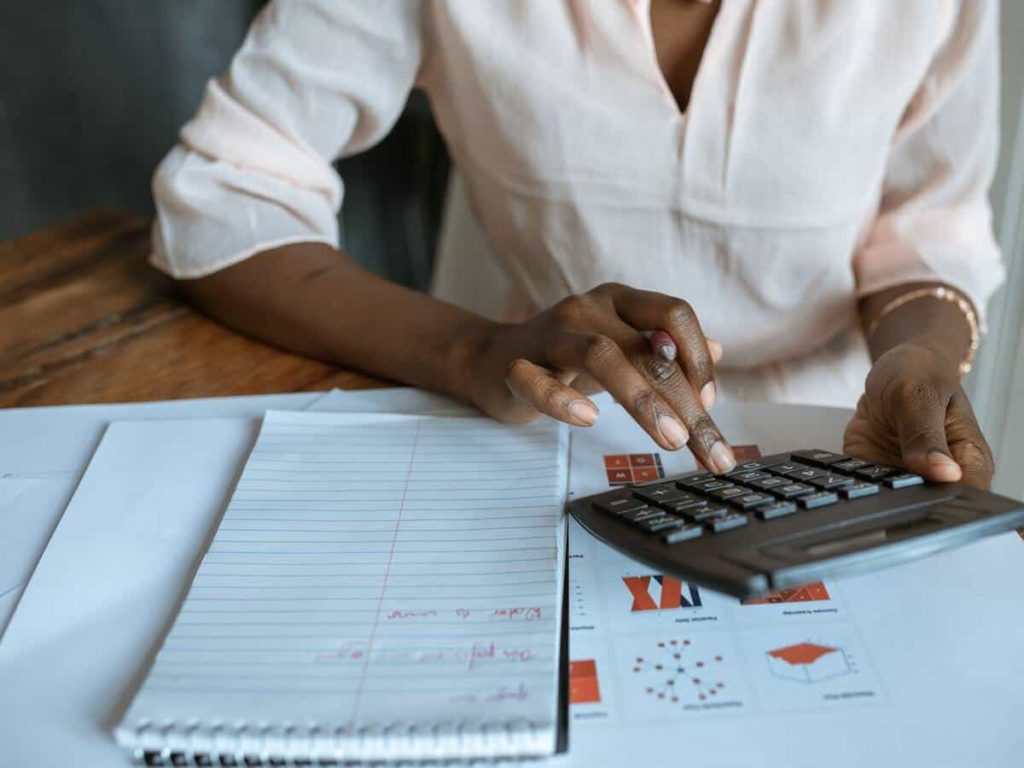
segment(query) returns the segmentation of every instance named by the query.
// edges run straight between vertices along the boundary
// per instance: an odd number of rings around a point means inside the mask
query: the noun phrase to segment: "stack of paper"
[[[1024,706],[1024,621],[1018,587],[1024,582],[1024,541],[1010,534],[889,571],[816,585],[746,605],[645,569],[597,544],[577,527],[569,525],[570,752],[558,764],[595,765],[844,765],[1017,766],[1024,742],[1018,721]],[[0,649],[0,742],[11,765],[106,767],[128,763],[111,737],[178,611],[257,433],[257,419],[112,423],[21,600]],[[692,467],[687,456],[654,451],[647,437],[605,399],[598,427],[573,432],[570,493],[587,494],[603,489],[623,471],[678,473]],[[735,444],[757,444],[766,453],[805,444],[836,447],[848,414],[832,410],[750,406],[720,406],[715,417]],[[459,413],[460,406],[416,393],[380,391],[329,395],[321,406],[335,410]]]

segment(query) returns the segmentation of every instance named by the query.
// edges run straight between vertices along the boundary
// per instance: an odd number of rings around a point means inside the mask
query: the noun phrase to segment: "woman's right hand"
[[[465,352],[459,364],[464,390],[475,405],[490,416],[509,423],[523,423],[542,413],[572,425],[589,426],[597,420],[598,410],[586,394],[606,389],[663,449],[677,450],[686,445],[705,466],[718,473],[728,472],[736,463],[731,449],[707,411],[715,399],[714,365],[721,356],[721,346],[706,339],[690,304],[678,298],[610,283],[580,295],[570,296],[525,323],[490,326]],[[679,353],[671,362],[656,354],[646,333],[662,329],[670,335]]]

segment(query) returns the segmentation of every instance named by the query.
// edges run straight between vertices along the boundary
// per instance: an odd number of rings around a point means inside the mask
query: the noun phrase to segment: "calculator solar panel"
[[[570,502],[569,511],[584,528],[614,548],[665,573],[745,599],[839,575],[861,572],[904,562],[986,536],[1024,526],[1024,503],[959,484],[932,484],[902,469],[813,448],[746,461],[722,477],[699,471],[646,484],[620,488]]]

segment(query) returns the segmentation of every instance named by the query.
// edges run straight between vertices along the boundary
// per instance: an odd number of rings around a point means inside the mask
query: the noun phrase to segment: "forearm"
[[[915,299],[881,316],[885,307],[898,298],[920,288],[938,287],[934,284],[917,283],[898,286],[875,293],[862,299],[859,306],[862,325],[866,332],[874,327],[866,336],[873,361],[896,346],[910,342],[919,343],[939,352],[956,368],[967,358],[971,343],[971,327],[963,311],[953,302],[931,297]]]
[[[207,314],[242,333],[292,351],[396,381],[467,398],[462,361],[492,324],[483,318],[417,292],[389,282],[365,270],[346,254],[323,243],[298,243],[264,252],[205,278],[179,282],[186,295]]]

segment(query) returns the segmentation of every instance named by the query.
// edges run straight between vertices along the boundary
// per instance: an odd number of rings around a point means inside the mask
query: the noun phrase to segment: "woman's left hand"
[[[924,342],[909,342],[892,348],[877,359],[869,374],[855,413],[844,434],[844,453],[875,462],[899,465],[930,480],[940,482],[962,482],[983,489],[990,487],[995,468],[991,451],[979,427],[968,399],[960,384],[956,363]]]

